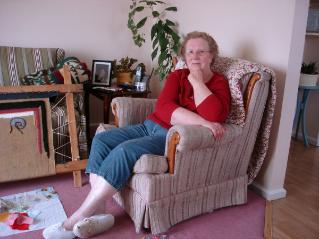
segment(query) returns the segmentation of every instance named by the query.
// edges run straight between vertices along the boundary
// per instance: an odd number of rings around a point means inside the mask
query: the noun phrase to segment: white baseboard
[[[251,189],[264,198],[270,201],[279,199],[287,197],[286,196],[287,192],[284,188],[280,188],[275,190],[269,190],[265,188],[259,184],[255,182],[253,182],[250,186]]]

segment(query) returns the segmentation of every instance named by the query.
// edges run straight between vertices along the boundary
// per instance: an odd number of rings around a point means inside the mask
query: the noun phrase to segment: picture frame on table
[[[114,62],[113,61],[105,60],[93,60],[92,65],[92,84],[97,85],[106,86],[111,86],[112,72]]]

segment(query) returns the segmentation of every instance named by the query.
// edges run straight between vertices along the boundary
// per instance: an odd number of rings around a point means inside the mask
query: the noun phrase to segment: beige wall
[[[127,12],[131,0],[94,0],[90,1],[84,0],[57,0],[53,1],[45,0],[0,0],[0,45],[9,45],[29,47],[56,47],[65,48],[67,56],[75,56],[87,63],[90,69],[93,59],[106,60],[120,59],[122,57],[127,56],[134,57],[146,64],[147,69],[151,70],[150,64],[151,62],[148,54],[144,54],[146,46],[141,49],[132,45],[131,34],[126,27],[127,19]],[[101,110],[97,110],[92,116],[92,122],[101,122],[103,118]],[[102,109],[101,101],[93,100],[93,107],[97,105],[96,109]]]
[[[235,0],[197,0],[195,5],[194,0],[170,0],[180,9],[174,16],[178,22],[181,35],[193,30],[207,31],[215,37],[219,44],[221,55],[239,57],[258,62],[269,66],[275,70],[277,78],[278,99],[275,112],[275,120],[271,135],[271,142],[270,149],[263,172],[259,177],[257,186],[267,198],[277,198],[285,195],[283,185],[289,148],[292,120],[299,76],[295,69],[300,65],[303,47],[303,35],[306,27],[295,22],[296,15],[303,24],[305,20],[305,14],[308,4],[308,0]],[[79,0],[57,1],[29,0],[0,0],[0,45],[10,45],[48,47],[61,47],[67,49],[67,54],[77,56],[91,65],[92,59],[112,59],[122,57],[126,55],[133,56],[144,62],[149,70],[152,64],[149,57],[151,52],[150,44],[140,49],[132,44],[130,33],[126,26],[128,6],[131,0],[93,0],[89,1]],[[152,81],[152,91],[156,93],[161,89],[155,78]],[[37,12],[34,15],[35,9],[42,10]],[[299,37],[295,32],[301,33]],[[294,5],[298,3],[298,9]],[[296,30],[293,25],[297,25]],[[302,47],[298,46],[298,41]]]
[[[279,125],[277,138],[273,138],[273,147],[271,150],[271,154],[265,164],[258,178],[257,183],[262,192],[267,194],[269,191],[269,198],[278,198],[285,194],[285,190],[279,189],[284,182],[285,176],[283,173],[286,169],[287,164],[287,153],[286,149],[289,149],[290,139],[289,133],[291,132],[297,93],[297,88],[299,83],[300,67],[302,59],[305,36],[306,22],[309,4],[307,0],[302,1],[296,0],[293,12],[293,21],[290,42],[289,40],[290,48],[288,66],[286,70],[285,84],[283,89],[277,93],[284,95],[283,97],[280,121],[276,121]]]
[[[110,0],[106,1],[100,0],[87,1],[81,0],[70,0],[66,1],[60,0],[52,1],[30,0],[26,1],[20,0],[1,0],[0,7],[1,44],[31,46],[50,47],[54,47],[58,46],[66,49],[68,55],[75,55],[86,61],[90,64],[92,59],[112,59],[121,57],[126,54],[138,57],[145,61],[143,52],[139,51],[137,47],[133,47],[128,42],[131,36],[126,27],[126,17],[128,6],[131,0]]]

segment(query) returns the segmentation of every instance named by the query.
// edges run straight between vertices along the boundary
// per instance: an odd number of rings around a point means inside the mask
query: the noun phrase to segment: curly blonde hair
[[[213,56],[212,63],[213,64],[215,60],[218,56],[219,52],[218,46],[214,38],[205,32],[194,31],[189,33],[188,33],[184,39],[181,45],[180,51],[180,55],[185,59],[185,48],[188,41],[188,40],[197,38],[201,38],[208,42],[209,49]]]

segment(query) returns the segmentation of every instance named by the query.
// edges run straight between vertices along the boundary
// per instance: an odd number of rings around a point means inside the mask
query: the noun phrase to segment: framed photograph
[[[92,67],[92,84],[107,86],[109,86],[111,85],[112,73],[113,61],[95,60],[93,60]]]

